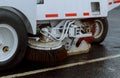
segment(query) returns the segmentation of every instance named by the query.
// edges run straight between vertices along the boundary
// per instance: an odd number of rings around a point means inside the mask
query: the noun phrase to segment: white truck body
[[[55,0],[51,0],[53,1],[48,0],[44,0],[44,4],[38,4],[37,7],[37,20],[44,20],[59,19],[71,19],[75,18],[73,19],[78,18],[91,18],[96,17],[94,18],[99,17],[106,17],[108,12],[107,13],[108,7],[108,0],[76,0],[78,1],[73,0],[69,1],[70,0],[59,0],[61,1]],[[100,7],[97,7],[101,9],[98,12],[97,10],[93,12],[92,9],[93,9],[92,7],[92,3],[94,2],[98,2]]]
[[[36,20],[55,20],[66,19],[87,18],[93,18],[102,17],[106,17],[108,13],[108,11],[115,7],[119,5],[118,3],[115,3],[115,0],[76,0],[78,1],[70,0],[72,1],[66,0],[58,0],[60,1],[55,0],[49,1],[51,0],[44,0],[44,3],[40,4],[37,4],[37,0],[1,0],[0,2],[0,6],[6,6],[15,8],[23,13],[29,20],[32,26],[33,34],[36,34]],[[101,9],[100,10],[96,10],[96,8],[93,8],[97,6],[95,5],[96,6],[93,5],[92,7],[92,3],[94,2],[98,2],[99,3],[99,7],[97,7]],[[94,11],[94,12],[92,11],[93,9]],[[118,1],[120,0],[116,0]],[[108,6],[109,5],[111,6]]]
[[[120,0],[108,0],[108,11],[110,11],[116,7],[120,5]]]

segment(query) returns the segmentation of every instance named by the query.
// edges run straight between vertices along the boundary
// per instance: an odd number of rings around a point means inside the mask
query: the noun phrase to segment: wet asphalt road
[[[116,58],[101,61],[97,62],[89,63],[90,64],[77,65],[75,66],[62,69],[55,70],[39,73],[31,75],[20,77],[21,78],[120,78],[120,57]],[[68,64],[78,62],[83,62],[88,60],[95,59],[103,57],[118,55],[120,55],[120,22],[120,7],[119,7],[109,12],[108,20],[109,24],[109,31],[107,36],[104,42],[103,42],[99,45],[92,45],[92,47],[89,53],[87,54],[78,55],[69,57],[62,62],[57,65],[61,65]],[[50,68],[48,67],[42,66],[38,63],[29,62],[27,61],[23,61],[19,66],[14,69],[7,71],[0,72],[0,76],[4,76],[17,73],[21,73],[25,72],[32,71],[45,68]]]

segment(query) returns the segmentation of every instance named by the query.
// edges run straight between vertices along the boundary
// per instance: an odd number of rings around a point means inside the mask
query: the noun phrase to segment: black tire
[[[107,18],[99,18],[95,19],[96,23],[100,26],[98,26],[100,30],[99,31],[97,35],[96,30],[95,31],[96,34],[94,34],[94,39],[92,43],[99,44],[104,41],[104,40],[106,37],[108,30],[108,23]]]
[[[24,24],[22,20],[15,14],[14,13],[7,10],[0,9],[0,23],[1,27],[3,23],[3,25],[8,25],[9,28],[10,26],[10,28],[15,30],[17,37],[16,39],[18,40],[15,41],[14,40],[13,47],[15,42],[17,44],[18,45],[17,46],[14,51],[12,55],[13,56],[9,56],[11,57],[5,60],[4,61],[4,57],[3,56],[3,61],[0,60],[0,70],[5,70],[11,68],[15,66],[19,63],[20,63],[20,62],[24,57],[27,45],[27,32]],[[10,51],[9,49],[8,53],[11,52],[12,52],[12,50]],[[9,41],[13,38],[7,40],[9,40]],[[13,48],[14,47],[10,48],[13,49]],[[0,48],[0,49],[4,49],[2,48]],[[1,32],[0,34],[1,36]],[[4,26],[3,27],[4,29]],[[16,42],[17,41],[17,43]]]

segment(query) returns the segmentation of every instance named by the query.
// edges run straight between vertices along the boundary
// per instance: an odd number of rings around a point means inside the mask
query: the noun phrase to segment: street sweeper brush
[[[39,50],[28,47],[27,54],[27,58],[28,60],[41,63],[41,64],[49,66],[50,65],[54,65],[58,62],[62,61],[63,60],[67,57],[67,52],[62,46],[60,49],[54,50]]]

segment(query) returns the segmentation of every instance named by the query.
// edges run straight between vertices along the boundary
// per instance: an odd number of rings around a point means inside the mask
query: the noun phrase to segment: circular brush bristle
[[[63,60],[67,57],[67,51],[63,48],[62,48],[55,50],[41,50],[33,49],[29,47],[28,47],[26,56],[28,60],[36,62],[40,62],[41,64],[48,65],[53,65],[57,62],[59,62]]]

